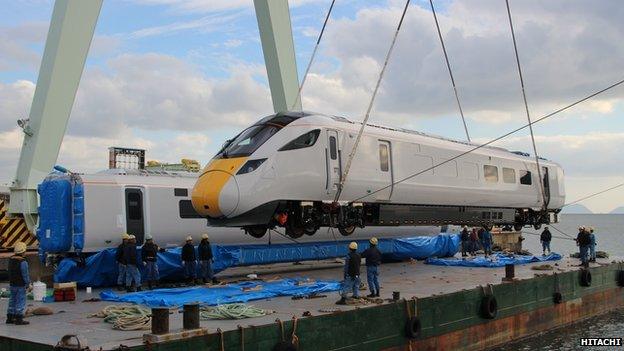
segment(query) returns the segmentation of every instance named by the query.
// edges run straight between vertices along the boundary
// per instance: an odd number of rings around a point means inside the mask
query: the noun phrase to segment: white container
[[[44,298],[46,294],[46,284],[42,282],[38,281],[33,283],[33,300],[36,301],[43,301]]]
[[[86,294],[91,294],[92,292],[92,287],[86,287]]]

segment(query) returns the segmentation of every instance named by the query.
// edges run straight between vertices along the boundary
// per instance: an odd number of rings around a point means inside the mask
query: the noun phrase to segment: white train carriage
[[[260,240],[251,237],[237,228],[207,228],[206,219],[195,211],[191,203],[190,193],[197,179],[198,173],[113,169],[97,173],[82,175],[75,174],[71,176],[55,174],[44,181],[39,189],[41,206],[38,234],[42,251],[49,254],[64,254],[78,251],[88,253],[119,245],[121,234],[130,233],[136,236],[138,244],[142,244],[146,235],[150,234],[161,247],[181,246],[186,236],[191,234],[198,243],[202,233],[208,232],[214,244],[255,244],[293,242],[286,237],[275,234]],[[438,233],[440,228],[431,226],[416,231],[412,230],[389,231],[382,228],[359,232],[357,238],[366,239],[374,235],[381,237],[396,237]],[[304,241],[335,240],[335,236],[329,231],[319,235],[304,239]],[[78,202],[77,195],[83,204],[78,210],[80,217],[72,214],[72,206]],[[80,188],[80,195],[70,189]]]
[[[544,193],[543,197],[535,160],[528,155],[494,147],[484,147],[452,160],[477,145],[407,130],[371,125],[366,127],[339,200],[334,202],[348,156],[352,149],[361,124],[339,117],[303,112],[291,112],[266,117],[243,131],[225,145],[204,169],[193,190],[192,201],[194,209],[215,226],[241,227],[254,236],[261,237],[271,227],[284,226],[290,236],[299,237],[305,233],[311,235],[324,226],[337,227],[343,235],[350,235],[356,227],[388,225],[439,225],[446,224],[493,225],[536,226],[555,220],[565,200],[563,170],[558,164],[544,159],[540,161]],[[442,166],[432,167],[446,161]]]

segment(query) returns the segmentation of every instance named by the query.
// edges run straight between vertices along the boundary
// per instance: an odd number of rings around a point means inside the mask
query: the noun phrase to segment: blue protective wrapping
[[[207,305],[214,305],[245,302],[281,296],[303,296],[340,290],[342,284],[337,281],[315,281],[308,283],[298,284],[302,279],[283,279],[272,282],[252,281],[211,288],[204,287],[161,289],[120,295],[108,290],[100,293],[100,299],[110,301],[142,304],[151,307],[164,307],[181,306],[186,303],[197,302]],[[253,288],[259,286],[263,287],[257,290],[243,291],[243,288]]]
[[[428,258],[425,262],[428,264],[446,266],[478,267],[486,267],[491,268],[498,267],[502,267],[508,264],[524,264],[538,262],[561,260],[562,256],[560,254],[554,253],[544,256],[522,255],[508,255],[499,253],[495,253],[488,258],[482,256],[478,256],[473,258],[462,259],[454,258]]]
[[[39,243],[40,250],[43,252],[65,252],[71,250],[72,240],[72,183],[69,176],[58,172],[54,172],[47,176],[44,180],[38,187],[38,192],[40,197],[39,216],[39,225],[37,231],[37,236]]]
[[[73,220],[72,219],[73,228],[72,243],[75,251],[81,252],[84,246],[84,187],[81,179],[77,176],[72,176],[73,192],[72,204]]]
[[[346,256],[348,250],[347,246],[350,241],[336,241],[334,242],[319,242],[292,244],[224,245],[212,245],[214,257],[213,269],[216,273],[232,267],[299,261],[319,260]],[[434,256],[441,257],[453,256],[458,251],[460,240],[458,235],[451,235],[442,234],[431,237],[418,237],[391,239],[380,239],[378,245],[385,260],[423,259]],[[81,286],[88,286],[97,287],[115,285],[117,273],[117,266],[115,262],[115,249],[106,249],[88,257],[82,268],[74,259],[64,259],[60,263],[54,277],[55,282],[75,281]],[[180,258],[181,248],[173,248],[158,254],[158,266],[161,279],[168,280],[175,280],[184,275]],[[360,253],[370,245],[365,239],[358,242]],[[140,267],[141,273],[144,274],[142,267]]]

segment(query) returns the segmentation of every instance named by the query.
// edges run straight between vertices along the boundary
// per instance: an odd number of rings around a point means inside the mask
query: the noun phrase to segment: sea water
[[[552,351],[575,350],[614,350],[623,348],[607,347],[597,347],[580,346],[580,338],[624,337],[624,310],[620,309],[605,315],[592,318],[573,325],[560,328],[519,342],[508,344],[499,349],[508,351],[515,350],[545,350]],[[578,251],[575,241],[570,240],[569,236],[576,237],[580,225],[595,227],[597,250],[606,252],[612,257],[624,257],[624,215],[613,215],[605,214],[585,215],[563,214],[559,223],[552,226],[565,234],[551,228],[551,232],[554,237],[551,243],[552,250],[565,256]],[[539,236],[530,234],[538,234],[542,231],[525,230],[523,247],[535,254],[541,254],[542,250]]]

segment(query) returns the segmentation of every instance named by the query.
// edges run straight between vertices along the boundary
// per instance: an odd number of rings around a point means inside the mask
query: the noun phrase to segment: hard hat
[[[207,233],[203,233],[205,234],[202,234],[202,239],[206,239],[207,240],[209,239],[209,235]]]
[[[126,233],[123,233],[122,235],[122,239],[124,240],[128,240],[130,237],[130,235]]]
[[[16,254],[20,254],[25,252],[27,249],[27,245],[23,242],[17,242],[14,247],[14,251]]]
[[[356,242],[351,242],[349,245],[349,249],[353,250],[357,250],[358,246]]]
[[[147,236],[146,234],[145,240],[151,240],[154,238],[152,236],[148,234]]]
[[[135,235],[129,235],[129,238],[127,239],[131,240],[135,240],[136,239]]]
[[[579,230],[584,230],[585,228],[585,226],[581,226],[580,225]]]
[[[186,237],[186,241],[192,241],[193,239],[191,235],[189,235]]]
[[[375,237],[373,237],[369,240],[370,244],[375,245],[379,244],[378,243],[378,239]]]

